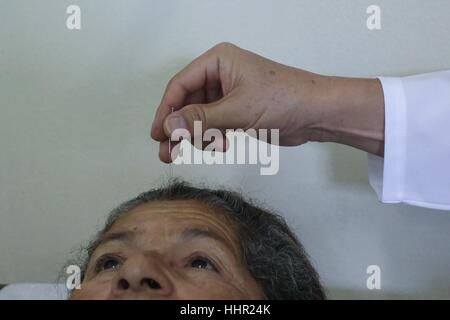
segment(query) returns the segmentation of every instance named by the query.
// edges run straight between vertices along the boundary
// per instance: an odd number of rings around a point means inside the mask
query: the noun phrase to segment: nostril
[[[118,288],[122,290],[127,290],[130,286],[129,282],[128,281],[124,279],[120,279],[118,283]]]
[[[148,278],[144,278],[146,279],[142,279],[142,281],[141,281],[143,285],[147,285],[150,288],[156,290],[161,289],[161,285],[156,281],[154,279]]]

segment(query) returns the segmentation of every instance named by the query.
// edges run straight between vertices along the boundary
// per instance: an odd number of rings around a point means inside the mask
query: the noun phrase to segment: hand
[[[188,129],[193,137],[193,121],[201,121],[203,130],[214,128],[222,130],[229,129],[279,129],[280,137],[279,144],[286,146],[293,146],[302,144],[308,141],[331,141],[345,143],[341,138],[352,140],[356,131],[357,136],[362,129],[357,126],[353,129],[355,123],[351,119],[359,116],[353,112],[358,102],[364,104],[371,100],[367,97],[373,90],[376,80],[339,78],[324,76],[276,63],[260,56],[227,43],[223,43],[214,47],[196,59],[170,80],[156,114],[151,131],[152,138],[160,142],[160,159],[165,162],[170,162],[169,143],[168,139],[173,131],[178,128]],[[342,129],[341,126],[347,122],[349,126]],[[345,120],[345,116],[351,117]]]

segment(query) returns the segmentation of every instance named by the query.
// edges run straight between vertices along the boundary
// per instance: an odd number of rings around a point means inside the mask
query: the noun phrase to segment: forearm
[[[324,82],[325,90],[327,97],[327,102],[325,106],[321,106],[320,114],[317,118],[317,121],[310,127],[311,131],[310,141],[322,142],[334,142],[351,146],[376,155],[384,156],[384,103],[383,90],[379,79],[368,79],[333,77],[325,77]]]

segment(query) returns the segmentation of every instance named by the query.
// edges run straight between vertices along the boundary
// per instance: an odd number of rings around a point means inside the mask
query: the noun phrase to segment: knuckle
[[[214,47],[219,51],[226,51],[231,50],[236,48],[237,47],[233,44],[229,42],[222,42],[218,44]]]
[[[206,120],[206,115],[204,109],[201,105],[193,105],[192,107],[192,111],[195,117],[194,121],[195,120],[205,122]]]
[[[192,105],[188,108],[190,109],[189,116],[189,126],[193,128],[195,120],[196,121],[200,121],[202,127],[204,130],[207,126],[207,119],[205,109],[200,105],[194,104],[196,105]]]
[[[172,88],[175,82],[174,78],[172,78],[168,81],[167,85],[167,89],[171,88],[171,86]]]
[[[179,77],[179,73],[175,74],[170,80],[169,79],[168,86],[174,86],[178,81]]]

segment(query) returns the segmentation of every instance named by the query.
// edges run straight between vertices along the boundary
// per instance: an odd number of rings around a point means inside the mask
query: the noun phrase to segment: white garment
[[[65,283],[19,283],[8,285],[0,290],[0,300],[66,300],[68,297],[68,291],[66,287]]]
[[[373,155],[369,155],[369,178],[371,186],[376,190],[379,200],[386,203],[403,203],[435,209],[450,210],[450,70],[400,78],[380,77],[384,92],[385,106],[385,148],[384,159]]]

